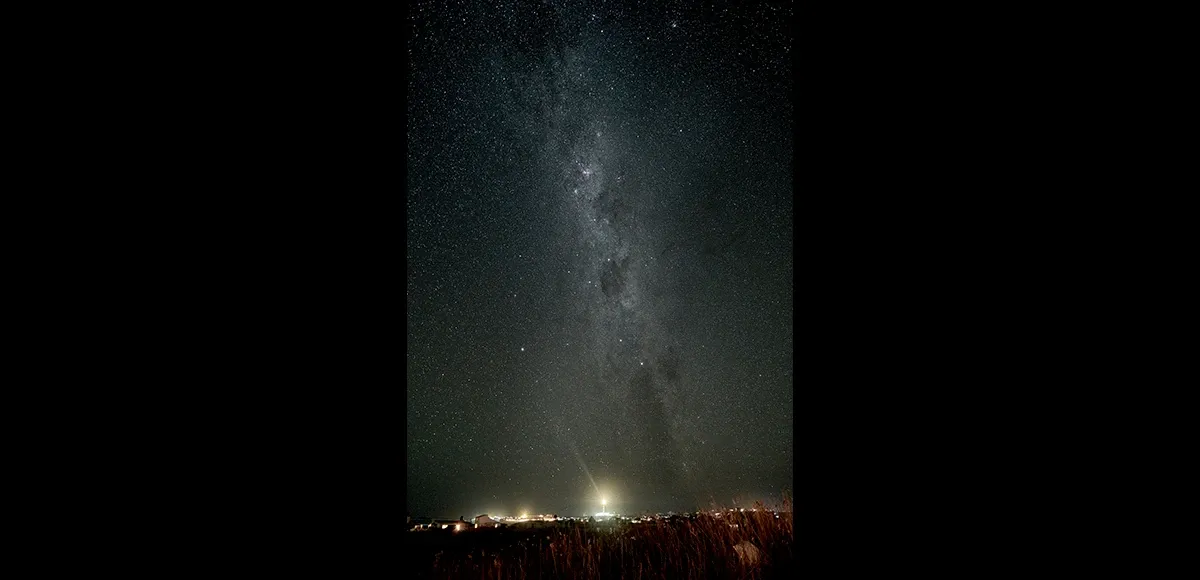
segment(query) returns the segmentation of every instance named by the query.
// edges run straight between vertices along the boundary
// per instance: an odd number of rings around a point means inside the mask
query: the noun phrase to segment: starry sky
[[[511,1],[437,1],[418,1],[409,6],[407,50],[407,403],[406,510],[414,516],[540,513],[571,515],[599,512],[604,498],[609,512],[685,511],[709,505],[778,497],[793,486],[793,217],[792,7],[790,3]]]

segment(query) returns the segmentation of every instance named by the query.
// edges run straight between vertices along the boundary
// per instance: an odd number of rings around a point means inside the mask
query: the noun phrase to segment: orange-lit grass
[[[675,522],[658,521],[638,524],[622,524],[613,529],[552,528],[517,534],[520,540],[496,553],[476,552],[458,558],[440,554],[429,571],[436,578],[476,578],[487,580],[546,578],[613,578],[650,579],[683,578],[689,579],[791,577],[794,558],[794,533],[790,502],[786,500],[778,519],[760,503],[754,505],[758,511],[734,512],[724,511],[720,519],[707,515]],[[742,561],[733,546],[747,540],[761,552],[757,565]]]

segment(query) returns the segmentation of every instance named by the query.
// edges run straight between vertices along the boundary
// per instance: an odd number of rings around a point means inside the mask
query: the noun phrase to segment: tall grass
[[[611,528],[577,526],[525,531],[474,530],[458,535],[466,549],[441,551],[421,571],[423,577],[495,580],[546,578],[571,578],[690,579],[791,577],[794,573],[795,548],[792,512],[789,499],[779,512],[767,510],[761,503],[746,511],[722,511],[720,517],[704,514],[691,518],[680,518],[635,524],[623,523]]]

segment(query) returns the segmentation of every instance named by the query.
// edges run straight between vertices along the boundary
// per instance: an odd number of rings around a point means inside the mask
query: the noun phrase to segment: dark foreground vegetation
[[[525,579],[544,578],[623,578],[638,579],[793,578],[796,553],[791,510],[779,514],[756,505],[755,510],[721,512],[718,518],[711,512],[639,523],[621,522],[561,522],[538,529],[474,529],[462,532],[443,530],[405,533],[407,560],[404,571],[425,578]]]

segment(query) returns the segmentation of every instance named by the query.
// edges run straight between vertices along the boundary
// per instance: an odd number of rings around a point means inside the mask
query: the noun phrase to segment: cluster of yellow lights
[[[553,521],[557,519],[553,514],[539,514],[531,515],[527,513],[523,513],[518,516],[503,516],[499,515],[493,516],[490,518],[498,522],[513,521],[519,522],[532,521]]]

